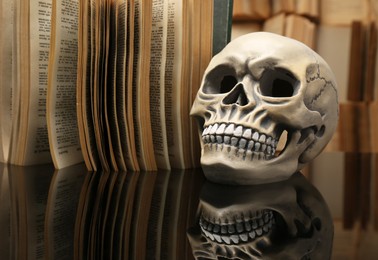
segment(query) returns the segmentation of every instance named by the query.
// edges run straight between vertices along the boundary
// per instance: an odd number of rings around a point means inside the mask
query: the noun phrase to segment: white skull
[[[206,178],[215,182],[233,184],[256,184],[283,180],[288,178],[317,156],[329,141],[335,130],[338,118],[338,99],[335,78],[329,67],[321,57],[307,46],[293,39],[270,33],[260,32],[241,36],[230,43],[217,55],[211,61],[205,73],[191,111],[199,123],[202,151],[201,162]],[[287,141],[284,149],[279,155],[276,151],[278,141],[284,131],[287,131]]]

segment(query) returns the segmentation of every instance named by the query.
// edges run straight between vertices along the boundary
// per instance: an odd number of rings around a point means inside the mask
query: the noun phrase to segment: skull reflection
[[[298,41],[274,34],[261,32],[248,34],[234,40],[212,59],[206,71],[200,88],[190,113],[198,119],[202,149],[201,163],[206,177],[214,182],[233,184],[253,184],[284,180],[297,171],[321,152],[330,139],[335,129],[338,117],[338,105],[336,83],[332,72],[324,60],[312,50]],[[287,141],[282,151],[277,151],[277,144],[285,131],[287,135]]]
[[[297,173],[288,180],[274,183],[240,187],[219,185],[208,182],[203,186],[200,198],[198,224],[187,232],[195,259],[330,259],[332,247],[333,229],[332,219],[326,204],[320,194],[301,174]]]

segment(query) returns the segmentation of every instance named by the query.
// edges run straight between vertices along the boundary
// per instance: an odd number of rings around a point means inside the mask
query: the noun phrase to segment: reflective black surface
[[[240,187],[214,184],[206,181],[201,170],[185,170],[131,173],[133,172],[87,172],[83,164],[57,171],[50,165],[28,167],[8,166],[0,164],[0,227],[3,231],[0,246],[1,259],[216,259],[329,259],[332,247],[333,225],[327,206],[318,191],[299,173],[288,181],[270,184]]]
[[[246,186],[232,186],[218,185],[205,181],[200,196],[199,219],[198,224],[189,230],[190,240],[196,259],[330,259],[331,255],[333,239],[333,224],[331,215],[325,202],[320,194],[307,180],[302,174],[296,173],[288,180],[269,184]]]

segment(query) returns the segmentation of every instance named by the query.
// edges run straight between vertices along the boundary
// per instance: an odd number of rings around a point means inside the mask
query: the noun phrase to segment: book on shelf
[[[316,24],[307,18],[296,14],[280,13],[268,19],[264,22],[262,30],[286,36],[297,40],[302,42],[314,50],[316,48],[315,43],[316,45]]]
[[[326,3],[322,3],[320,6],[320,23],[324,25],[331,26],[350,26],[352,21],[367,21],[369,18],[373,14],[372,10],[376,10],[377,6],[376,1],[366,1],[344,0],[343,1],[337,0],[327,0]]]
[[[280,13],[295,14],[301,15],[311,19],[312,20],[318,20],[319,18],[320,2],[319,0],[272,0],[271,3],[272,14],[275,15]]]
[[[230,41],[232,1],[166,0],[90,0],[86,1],[70,0],[42,0],[37,2],[14,0],[9,4],[2,0],[1,19],[4,28],[0,34],[1,53],[5,57],[0,64],[2,88],[0,94],[1,103],[0,126],[0,161],[21,165],[27,165],[53,162],[55,168],[59,169],[85,161],[88,170],[95,171],[100,169],[120,171],[131,171],[179,168],[190,168],[198,165],[200,151],[198,137],[193,122],[189,116],[189,111],[203,74],[212,56]]]
[[[263,21],[270,18],[272,16],[283,13],[288,14],[296,14],[307,17],[312,20],[319,20],[320,0],[234,0],[234,6],[233,15],[234,21],[239,22]]]
[[[233,18],[237,21],[261,21],[266,19],[270,17],[271,13],[271,4],[269,0],[233,0],[234,4],[233,14]]]
[[[373,222],[377,223],[378,216],[370,214],[370,197],[366,188],[370,186],[373,172],[372,164],[376,157],[376,136],[377,130],[375,81],[377,54],[377,30],[375,21],[357,20],[344,24],[346,20],[342,19],[336,15],[337,23],[322,25],[318,27],[318,35],[317,52],[325,59],[332,69],[338,82],[338,88],[340,107],[338,126],[336,133],[325,149],[329,152],[342,152],[341,167],[344,179],[343,190],[344,202],[342,206],[342,216],[344,228],[351,228],[358,221],[363,229],[367,226],[368,218],[374,216]],[[351,7],[350,3],[346,0],[344,11]],[[350,194],[358,195],[350,197]]]
[[[272,9],[272,14],[285,13],[294,13],[296,8],[296,0],[273,0],[271,1]]]

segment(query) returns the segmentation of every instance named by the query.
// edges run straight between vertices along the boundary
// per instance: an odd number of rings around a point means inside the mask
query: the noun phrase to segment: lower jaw
[[[268,160],[261,154],[243,150],[230,146],[226,147],[218,147],[213,144],[212,146],[207,144],[203,146],[201,158],[201,164],[206,178],[213,182],[222,184],[241,185],[251,185],[275,182],[285,180],[296,171],[288,172],[286,165],[282,167],[277,157]]]
[[[203,153],[209,153],[214,154],[214,156],[219,153],[219,155],[227,156],[229,158],[235,160],[240,160],[248,162],[249,161],[268,161],[274,158],[274,156],[267,154],[264,152],[257,152],[244,149],[240,149],[240,148],[224,144],[205,144],[203,147]]]

